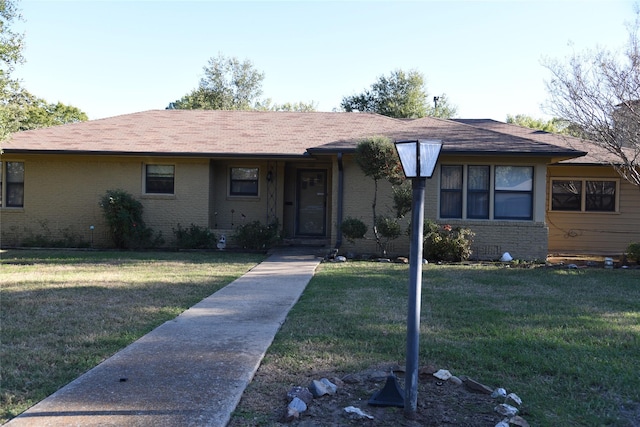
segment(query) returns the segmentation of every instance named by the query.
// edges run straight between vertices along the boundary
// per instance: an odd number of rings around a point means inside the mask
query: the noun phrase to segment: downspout
[[[338,186],[337,209],[337,216],[336,220],[337,226],[337,236],[335,248],[337,250],[339,250],[342,244],[342,233],[341,229],[343,217],[343,208],[344,186],[343,154],[342,152],[339,152],[337,156],[338,168]]]

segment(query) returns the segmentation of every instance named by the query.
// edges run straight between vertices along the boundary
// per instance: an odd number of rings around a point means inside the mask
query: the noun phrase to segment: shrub
[[[172,229],[176,238],[176,246],[180,249],[209,249],[217,247],[217,236],[207,227],[202,227],[192,223],[189,228],[182,228],[178,222],[177,228]]]
[[[470,229],[457,227],[453,228],[449,225],[440,226],[434,222],[427,220],[424,226],[424,254],[427,259],[439,261],[455,262],[469,259],[471,255],[471,245],[475,234]]]
[[[348,217],[342,221],[341,228],[341,232],[350,243],[354,243],[355,239],[360,239],[364,237],[368,230],[367,225],[361,220],[356,218]]]
[[[258,220],[239,226],[236,228],[232,237],[235,244],[244,249],[253,250],[266,250],[276,245],[280,240],[279,222],[276,220],[269,225],[264,225]]]
[[[142,217],[143,211],[143,205],[131,195],[125,191],[120,189],[108,190],[105,195],[101,198],[100,205],[111,232],[113,242],[117,248],[124,249],[133,249],[148,248],[162,245],[163,241],[161,234],[154,236],[153,230],[147,227],[144,222]]]
[[[633,260],[637,263],[640,264],[640,242],[635,242],[637,243],[632,243],[627,247],[626,251],[626,255],[628,259]]]

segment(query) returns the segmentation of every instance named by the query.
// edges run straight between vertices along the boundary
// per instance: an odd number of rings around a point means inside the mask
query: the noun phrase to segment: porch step
[[[282,242],[282,246],[297,246],[320,247],[326,247],[328,248],[330,244],[330,240],[325,238],[285,238]]]

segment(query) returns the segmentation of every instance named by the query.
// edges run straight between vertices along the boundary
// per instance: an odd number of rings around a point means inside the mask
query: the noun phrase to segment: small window
[[[442,165],[441,170],[440,210],[440,218],[462,218],[463,176],[463,167],[460,165]]]
[[[4,202],[3,207],[24,207],[24,162],[5,162],[0,164],[0,205]]]
[[[174,194],[175,166],[173,165],[146,165],[145,184],[145,193],[150,194]]]
[[[259,172],[258,168],[250,168],[239,167],[230,169],[230,196],[258,196],[258,178]]]
[[[494,219],[503,219],[531,220],[533,212],[533,167],[509,166],[496,166],[495,170]]]
[[[490,170],[489,166],[480,166],[470,165],[468,168],[467,199],[467,217],[474,219],[489,219],[489,200],[490,178]]]

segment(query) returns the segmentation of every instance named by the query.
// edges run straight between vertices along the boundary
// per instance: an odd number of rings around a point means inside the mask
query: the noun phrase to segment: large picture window
[[[175,169],[174,165],[150,165],[146,165],[145,182],[145,193],[150,194],[174,194]]]
[[[532,219],[533,211],[533,167],[513,166],[495,166],[494,215],[494,219],[511,219],[528,220]]]
[[[241,167],[234,167],[230,169],[230,196],[258,196],[258,183],[259,169],[257,168]]]
[[[556,211],[591,212],[616,212],[617,208],[616,204],[617,196],[618,180],[612,180],[567,179],[552,179],[551,184],[551,210]]]
[[[24,207],[24,162],[0,162],[0,206],[5,207]]]

